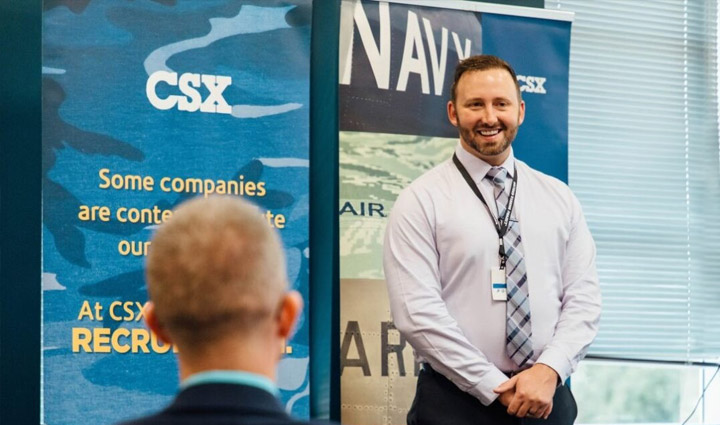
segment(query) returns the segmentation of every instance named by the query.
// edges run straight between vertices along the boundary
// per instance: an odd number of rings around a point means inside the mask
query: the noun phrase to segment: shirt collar
[[[455,152],[458,158],[475,182],[478,186],[492,167],[491,165],[466,151],[462,146],[461,142],[458,142]],[[511,146],[510,149],[509,156],[501,165],[508,173],[508,177],[512,177],[515,170],[514,161],[515,163],[514,154]]]
[[[262,389],[272,394],[278,398],[280,394],[278,388],[270,379],[265,376],[248,372],[233,370],[209,370],[191,375],[181,382],[180,388],[185,389],[192,386],[211,383],[219,383],[245,385],[251,386]]]

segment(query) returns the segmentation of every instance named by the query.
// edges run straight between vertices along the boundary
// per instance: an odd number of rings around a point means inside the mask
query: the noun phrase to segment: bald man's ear
[[[144,311],[144,316],[145,322],[147,326],[158,338],[162,342],[166,344],[172,344],[172,341],[165,329],[159,322],[155,313],[155,307],[153,302],[149,301],[145,304]]]
[[[289,291],[283,295],[280,305],[280,310],[278,318],[278,337],[285,339],[289,338],[294,329],[294,327],[301,312],[302,311],[304,302],[300,294],[296,291]]]

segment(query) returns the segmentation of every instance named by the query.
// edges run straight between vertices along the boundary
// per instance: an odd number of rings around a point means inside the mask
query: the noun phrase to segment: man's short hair
[[[279,238],[256,207],[237,197],[212,196],[206,199],[196,198],[181,205],[167,223],[161,225],[152,239],[147,258],[147,278],[149,297],[153,301],[158,322],[179,342],[191,343],[212,341],[228,333],[247,333],[262,320],[274,314],[287,287],[284,256]]]
[[[476,55],[466,58],[457,64],[454,74],[454,80],[451,89],[451,99],[453,103],[456,101],[457,94],[456,92],[458,83],[462,75],[467,72],[474,71],[483,71],[491,69],[503,69],[509,72],[517,88],[518,101],[522,100],[520,85],[518,83],[516,74],[511,65],[501,58],[491,55]]]

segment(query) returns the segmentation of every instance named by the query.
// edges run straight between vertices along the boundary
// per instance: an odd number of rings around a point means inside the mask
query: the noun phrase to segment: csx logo
[[[144,316],[144,309],[145,305],[139,302],[127,301],[125,302],[115,301],[109,305],[109,314],[113,321],[140,321]]]
[[[168,110],[177,107],[180,111],[231,114],[232,109],[223,96],[224,90],[232,84],[232,78],[228,76],[210,75],[190,73],[181,74],[178,79],[178,73],[163,71],[155,71],[148,79],[146,85],[146,95],[153,107],[162,110]],[[162,82],[170,86],[176,86],[183,95],[170,95],[165,98],[161,98],[157,95],[156,86]],[[210,94],[203,100],[199,90],[202,84]]]
[[[517,75],[517,79],[520,86],[521,92],[535,93],[538,94],[545,94],[547,93],[544,87],[546,80],[547,79],[543,77],[531,76]]]

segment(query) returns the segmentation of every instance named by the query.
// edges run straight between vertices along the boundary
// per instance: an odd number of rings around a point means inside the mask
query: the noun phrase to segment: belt
[[[510,378],[528,369],[526,368],[524,369],[517,370],[511,371],[500,371],[504,374]],[[432,373],[440,373],[438,372],[437,372],[431,367],[429,363],[424,362],[424,363],[420,364],[422,369]]]

